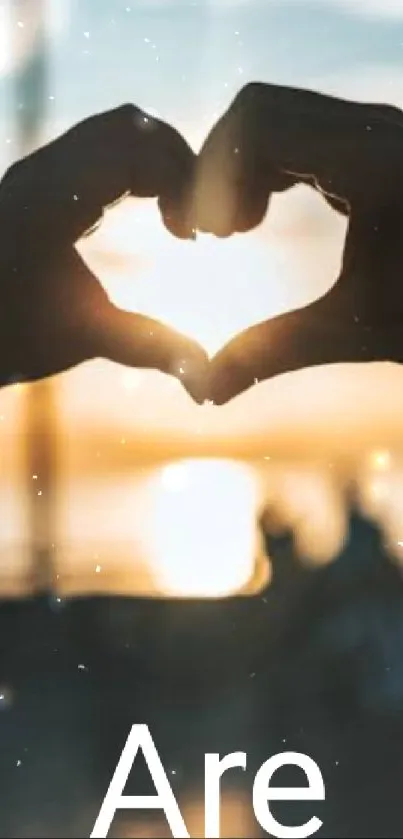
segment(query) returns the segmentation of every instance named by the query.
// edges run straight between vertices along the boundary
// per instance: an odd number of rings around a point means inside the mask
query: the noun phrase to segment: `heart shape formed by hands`
[[[45,377],[99,356],[130,366],[155,368],[179,378],[196,401],[209,400],[221,405],[255,383],[281,373],[326,363],[385,360],[402,361],[403,287],[399,279],[403,264],[403,114],[393,107],[348,102],[308,91],[255,83],[243,87],[224,116],[214,126],[197,157],[176,130],[131,105],[92,117],[9,169],[0,185],[0,221],[3,239],[0,255],[0,384]],[[341,274],[332,289],[313,304],[249,328],[229,342],[211,361],[197,343],[155,320],[117,309],[73,247],[79,238],[99,221],[104,209],[127,194],[157,198],[164,224],[177,238],[194,238],[197,229],[220,237],[251,230],[263,220],[273,193],[284,192],[299,182],[320,191],[332,208],[349,217]]]

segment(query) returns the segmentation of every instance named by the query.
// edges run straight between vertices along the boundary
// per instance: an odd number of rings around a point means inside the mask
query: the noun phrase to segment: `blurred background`
[[[149,720],[160,735],[182,795],[192,836],[203,835],[200,778],[204,751],[249,749],[255,763],[286,747],[306,752],[326,765],[332,788],[321,836],[401,835],[403,820],[398,803],[400,718],[403,684],[399,650],[403,629],[400,565],[403,558],[403,370],[393,365],[338,365],[292,374],[259,384],[223,408],[195,406],[177,382],[161,374],[127,370],[99,360],[44,383],[11,386],[0,393],[0,498],[1,694],[0,834],[15,836],[88,836],[131,724]],[[403,2],[380,0],[143,0],[0,0],[0,166],[3,173],[11,162],[89,115],[130,101],[176,125],[197,150],[206,132],[243,84],[256,80],[308,87],[349,98],[402,105]],[[300,186],[273,201],[271,214],[254,233],[221,242],[201,235],[195,243],[178,242],[161,226],[155,202],[128,199],[106,213],[100,228],[76,246],[118,304],[162,319],[198,339],[212,353],[247,325],[314,300],[334,283],[340,266],[346,222],[309,189]],[[223,799],[223,835],[258,836],[248,787],[230,788]],[[115,836],[161,836],[165,826],[148,814],[142,822],[125,814]]]

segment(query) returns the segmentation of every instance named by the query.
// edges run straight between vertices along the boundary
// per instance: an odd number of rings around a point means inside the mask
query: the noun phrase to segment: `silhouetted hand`
[[[97,223],[106,207],[128,193],[141,197],[158,197],[161,212],[167,228],[178,237],[190,238],[193,234],[183,221],[185,213],[176,211],[183,203],[183,196],[194,170],[194,155],[184,139],[170,126],[149,116],[132,105],[127,105],[81,122],[61,137],[12,166],[0,184],[0,384],[38,379],[66,370],[93,357],[103,357],[128,366],[154,368],[179,378],[196,401],[203,401],[204,376],[208,362],[205,352],[193,341],[154,320],[120,310],[113,305],[101,285],[82,260],[74,247],[75,242]]]
[[[350,217],[340,275],[331,290],[313,304],[252,327],[232,340],[211,362],[209,398],[218,404],[224,403],[254,383],[292,370],[329,363],[390,360],[403,361],[403,112],[390,106],[348,102],[308,91],[255,83],[242,89],[228,111],[212,130],[200,152],[195,194],[194,218],[197,228],[222,236],[248,231],[258,225],[265,215],[272,193],[281,192],[298,183],[305,183],[320,191],[333,208]]]

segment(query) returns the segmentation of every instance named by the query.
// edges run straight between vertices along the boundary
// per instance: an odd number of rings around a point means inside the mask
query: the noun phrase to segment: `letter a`
[[[151,735],[147,725],[142,724],[132,726],[102,805],[91,835],[91,839],[105,839],[107,835],[117,809],[163,809],[174,839],[189,839],[189,835]],[[154,796],[123,796],[122,794],[138,751],[141,746],[151,776],[158,794]]]

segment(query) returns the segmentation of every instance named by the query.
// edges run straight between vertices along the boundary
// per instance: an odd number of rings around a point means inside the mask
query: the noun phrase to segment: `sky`
[[[244,83],[253,80],[312,88],[349,98],[403,105],[403,2],[388,0],[293,0],[181,0],[45,0],[49,70],[42,137],[47,140],[91,114],[130,101],[174,123],[197,148],[207,131]],[[124,461],[115,443],[124,441],[125,468],[135,468],[141,444],[156,452],[237,454],[253,457],[320,459],[327,465],[363,457],[375,449],[390,449],[400,463],[400,430],[403,411],[403,370],[392,365],[340,366],[304,371],[258,385],[223,408],[197,408],[176,383],[158,373],[131,373],[106,362],[95,361],[59,377],[54,383],[65,472],[82,476],[87,469],[104,474]],[[117,304],[164,319],[200,339],[213,352],[241,328],[319,297],[334,282],[340,264],[346,223],[312,192],[301,187],[275,200],[270,215],[256,232],[220,243],[203,236],[194,246],[177,242],[162,228],[154,202],[127,202],[109,213],[97,234],[78,247]],[[3,170],[20,153],[16,141],[16,107],[28,104],[14,99],[14,76],[35,53],[39,0],[16,0],[12,4],[0,0],[0,166]],[[12,388],[0,394],[0,410],[3,440],[10,439],[22,421],[21,404],[25,389]],[[20,456],[11,444],[2,449],[3,475],[12,475]]]

